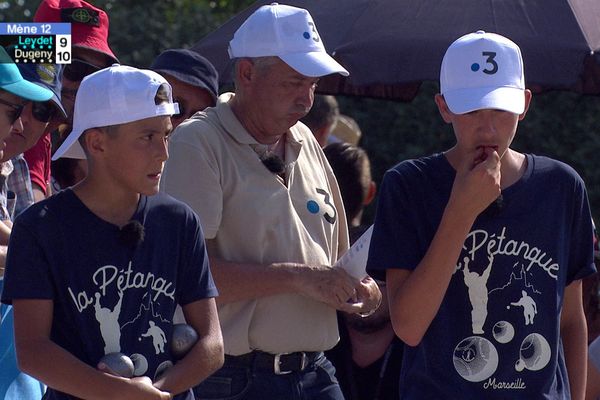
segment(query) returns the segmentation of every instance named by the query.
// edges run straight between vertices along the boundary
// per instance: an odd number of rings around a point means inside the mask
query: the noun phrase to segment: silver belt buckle
[[[291,353],[281,353],[279,354],[275,354],[274,359],[274,373],[277,375],[283,375],[292,373],[294,371],[282,371],[281,368],[281,361],[280,359],[282,355],[286,355]],[[301,352],[301,358],[300,371],[304,370],[306,367],[308,363],[308,358],[305,352]]]

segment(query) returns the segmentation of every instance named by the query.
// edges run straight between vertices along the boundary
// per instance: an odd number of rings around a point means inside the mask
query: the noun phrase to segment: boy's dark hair
[[[339,115],[339,106],[337,101],[334,96],[328,95],[316,95],[312,107],[307,115],[300,120],[305,124],[314,132],[320,128],[329,124],[332,124]]]
[[[168,88],[166,84],[161,84],[158,89],[154,99],[155,104],[158,105],[164,103],[168,103],[169,101],[169,93],[171,92]]]
[[[339,185],[348,221],[351,221],[359,214],[363,207],[363,203],[369,192],[371,180],[370,164],[367,153],[361,148],[344,142],[338,142],[327,145],[323,150],[333,170]]]

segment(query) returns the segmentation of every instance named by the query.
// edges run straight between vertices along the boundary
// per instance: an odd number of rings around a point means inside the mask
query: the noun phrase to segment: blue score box
[[[0,43],[5,49],[11,58],[11,60],[2,60],[0,62],[31,63],[67,64],[71,62],[71,23],[22,23],[18,22],[12,23],[0,23]]]

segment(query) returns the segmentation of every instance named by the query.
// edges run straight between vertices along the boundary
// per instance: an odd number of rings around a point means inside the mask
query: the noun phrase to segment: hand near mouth
[[[449,205],[455,206],[457,211],[461,213],[465,213],[465,217],[474,218],[489,206],[500,194],[500,181],[501,175],[500,171],[501,161],[495,147],[489,146],[481,146],[477,151],[475,158],[465,158],[457,171],[451,194],[449,201]]]
[[[479,164],[487,159],[492,153],[497,151],[497,146],[479,146],[477,149],[477,153],[478,153],[473,163],[473,168]]]

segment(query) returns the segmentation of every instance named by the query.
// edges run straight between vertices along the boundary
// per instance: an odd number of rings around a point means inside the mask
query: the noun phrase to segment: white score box
[[[71,35],[60,35],[55,35],[55,41],[56,39],[55,48],[55,56],[56,64],[71,64]]]

